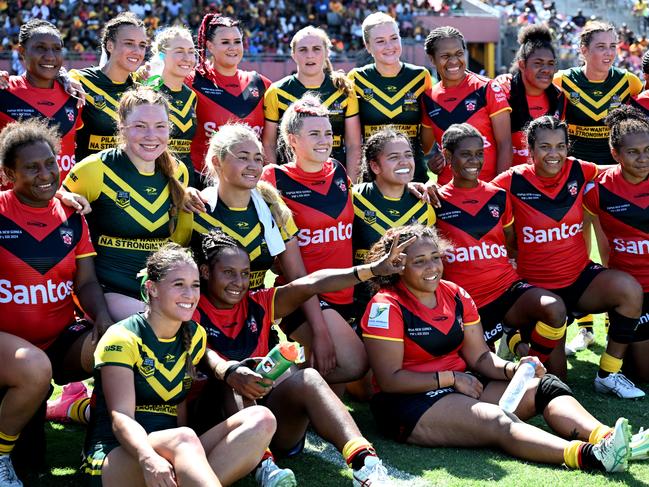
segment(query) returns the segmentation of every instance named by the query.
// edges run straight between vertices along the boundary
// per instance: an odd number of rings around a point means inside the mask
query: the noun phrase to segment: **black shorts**
[[[347,321],[356,331],[355,320],[355,308],[353,303],[345,304],[339,304],[331,303],[320,298],[319,303],[322,311],[329,309],[332,309],[340,314],[345,321]],[[281,329],[288,337],[307,320],[301,308],[299,308],[281,320],[280,327]]]
[[[142,296],[142,292],[141,290],[137,292],[122,288],[118,288],[105,284],[100,283],[100,287],[101,287],[104,294],[109,293],[114,293],[119,294],[130,297],[139,301],[143,300]]]
[[[588,312],[583,312],[578,309],[577,303],[593,280],[601,273],[609,269],[601,265],[590,261],[581,272],[575,281],[566,287],[548,290],[556,294],[564,301],[566,308],[568,317],[580,318],[589,314]]]
[[[644,296],[642,312],[639,325],[638,325],[634,339],[635,342],[649,340],[649,293],[645,293]]]
[[[434,404],[447,395],[457,392],[453,386],[425,392],[410,394],[404,394],[380,392],[374,395],[370,404],[370,408],[380,432],[388,438],[405,443],[421,418]],[[490,381],[489,379],[474,375],[485,387]]]
[[[507,290],[494,300],[478,309],[478,311],[483,329],[485,342],[491,346],[503,335],[503,321],[506,314],[520,297],[526,292],[531,289],[535,289],[536,287],[523,280],[519,280],[512,284]]]
[[[52,367],[54,383],[61,385],[66,383],[64,365],[65,358],[72,345],[85,333],[92,329],[93,325],[86,320],[81,319],[75,321],[66,328],[63,331],[49,347],[44,351],[50,360]]]

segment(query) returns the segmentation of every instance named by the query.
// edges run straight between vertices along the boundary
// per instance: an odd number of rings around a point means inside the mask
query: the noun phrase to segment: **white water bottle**
[[[151,59],[149,77],[144,81],[144,85],[152,87],[156,91],[160,89],[163,84],[163,80],[162,75],[164,68],[164,59],[165,55],[163,52],[159,52]]]
[[[503,411],[510,413],[515,411],[527,389],[528,382],[535,376],[535,368],[534,364],[528,362],[520,363],[517,370],[505,391],[504,392],[499,402],[499,405]]]

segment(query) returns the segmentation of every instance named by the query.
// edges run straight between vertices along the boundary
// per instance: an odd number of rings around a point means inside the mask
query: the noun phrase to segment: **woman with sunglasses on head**
[[[584,233],[583,189],[597,174],[597,166],[568,156],[569,139],[567,124],[548,115],[532,121],[527,130],[527,139],[534,163],[517,166],[497,177],[493,183],[509,191],[515,220],[517,273],[534,286],[542,287],[559,296],[565,303],[569,316],[582,316],[586,314],[608,312],[610,323],[606,348],[600,359],[599,368],[593,384],[597,392],[617,395],[622,398],[638,398],[646,395],[621,373],[622,363],[629,345],[633,340],[641,313],[643,294],[641,285],[627,273],[607,268],[590,261]],[[565,347],[559,346],[554,349],[549,363],[563,376],[566,372]]]
[[[265,93],[271,83],[269,79],[254,71],[245,71],[238,68],[244,54],[243,34],[237,20],[214,13],[209,13],[204,16],[199,29],[197,42],[198,62],[194,75],[186,81],[198,97],[197,111],[198,129],[191,146],[191,156],[195,170],[199,176],[203,172],[210,136],[221,126],[229,122],[244,122],[256,131],[257,136],[261,139],[264,123],[263,99]]]
[[[386,125],[391,125],[409,136],[416,162],[414,181],[425,183],[428,179],[424,155],[431,147],[422,150],[422,133],[421,129],[422,115],[420,100],[422,93],[432,85],[431,75],[426,68],[401,62],[402,49],[398,23],[393,18],[382,12],[375,12],[366,17],[362,24],[363,42],[374,62],[365,66],[351,70],[349,76],[352,81],[358,98],[360,119],[363,138],[366,139]]]
[[[0,422],[0,485],[21,487],[22,483],[16,478],[10,458],[21,432],[30,421],[40,422],[41,434],[45,417],[44,402],[51,393],[51,379],[61,385],[89,377],[93,367],[93,352],[99,338],[112,323],[94,268],[93,258],[95,254],[84,217],[63,205],[55,196],[59,185],[60,173],[56,158],[60,148],[60,136],[45,120],[32,119],[8,124],[0,133],[0,169],[2,176],[12,182],[12,189],[0,192],[0,255],[3,263],[0,269],[0,311],[3,317],[0,323]],[[86,423],[85,412],[89,402],[83,387],[84,396],[62,406],[61,415]],[[31,437],[27,446],[32,467],[40,461],[40,445]],[[82,308],[94,324],[76,318],[73,291]]]
[[[143,309],[143,304],[140,300],[140,283],[136,275],[144,266],[147,256],[171,238],[176,229],[178,212],[183,205],[188,176],[186,167],[175,159],[168,149],[169,131],[169,105],[164,95],[148,87],[140,87],[122,94],[117,114],[120,145],[114,149],[108,149],[87,158],[76,165],[63,183],[64,188],[85,197],[89,201],[93,211],[89,216],[90,231],[97,250],[96,264],[99,281],[103,287],[111,314],[115,320],[123,319]]]
[[[307,91],[318,94],[323,103],[328,109],[334,135],[334,146],[332,150],[332,157],[342,163],[346,168],[350,179],[354,182],[358,181],[360,163],[361,141],[360,121],[358,114],[358,101],[354,92],[354,87],[342,71],[334,71],[330,58],[331,41],[325,31],[319,28],[308,26],[298,31],[293,37],[290,44],[292,57],[297,67],[296,74],[288,76],[272,84],[265,95],[264,106],[265,123],[263,137],[265,155],[269,164],[278,162],[277,155],[282,156],[277,150],[278,129],[283,114],[290,104],[304,95]]]
[[[514,238],[514,220],[510,198],[506,191],[478,178],[484,161],[484,150],[482,135],[470,124],[452,124],[442,136],[443,154],[453,173],[453,179],[439,189],[441,207],[438,211],[438,228],[441,234],[455,245],[444,257],[444,278],[456,283],[466,289],[475,301],[481,320],[485,342],[493,349],[495,343],[503,334],[504,328],[521,330],[530,346],[524,355],[537,356],[542,363],[546,363],[552,351],[564,336],[566,327],[566,310],[563,301],[557,296],[520,278],[509,260],[507,247]]]
[[[298,229],[297,240],[306,271],[310,273],[323,267],[334,268],[350,267],[352,263],[352,231],[354,214],[349,179],[342,164],[330,158],[333,142],[333,133],[327,110],[314,95],[307,94],[288,107],[283,116],[280,127],[280,134],[286,153],[287,164],[281,166],[269,165],[264,168],[261,179],[280,189],[282,198],[291,211]],[[353,287],[320,295],[320,302],[330,335],[335,341],[336,364],[345,364],[345,374],[340,374],[336,381],[327,376],[329,382],[349,382],[363,376],[368,368],[361,341],[348,324],[354,320]],[[281,326],[284,333],[306,346],[311,345],[313,331],[306,326],[307,319],[299,309],[282,320]],[[282,268],[279,283],[287,282],[286,270]]]
[[[496,447],[511,455],[525,460],[556,465],[566,464],[570,468],[617,472],[626,470],[628,465],[630,428],[626,419],[618,419],[613,429],[604,425],[584,409],[574,397],[570,388],[554,376],[547,374],[536,357],[524,357],[519,365],[501,359],[491,352],[484,341],[480,318],[471,297],[460,286],[442,279],[444,253],[450,245],[438,236],[434,228],[412,225],[389,230],[372,249],[368,261],[374,263],[384,258],[395,245],[417,239],[404,249],[403,272],[390,276],[373,278],[377,289],[361,323],[377,391],[371,403],[372,412],[382,433],[398,441],[428,447]],[[536,377],[529,381],[522,399],[513,413],[506,413],[497,404],[517,369],[522,366],[534,368]],[[555,435],[523,422],[540,413]]]
[[[191,319],[201,294],[198,269],[190,252],[173,243],[167,243],[148,257],[143,293],[148,304],[147,309],[115,324],[101,339],[95,355],[95,383],[92,419],[87,433],[82,470],[91,485],[152,485],[215,486],[228,485],[247,474],[257,463],[275,431],[275,421],[268,409],[257,406],[238,413],[199,436],[187,426],[186,397],[197,374],[196,368],[202,361],[205,365],[206,334],[204,329]]]
[[[422,97],[423,126],[422,135],[425,150],[429,151],[434,142],[441,143],[442,134],[451,124],[466,122],[478,128],[484,139],[484,163],[480,176],[481,180],[488,181],[511,166],[512,156],[512,137],[510,115],[511,110],[504,91],[499,83],[466,70],[466,42],[461,32],[452,27],[444,26],[432,30],[428,35],[425,42],[425,50],[436,69],[440,82],[426,91]],[[449,182],[452,176],[451,168],[442,164],[438,172],[438,181],[441,185]]]
[[[122,94],[136,84],[133,75],[143,62],[148,42],[144,24],[138,17],[129,12],[122,12],[105,24],[101,40],[102,55],[99,66],[69,71],[70,78],[79,81],[85,91],[86,103],[82,112],[83,126],[77,130],[75,155],[78,162],[90,155],[118,145],[116,137],[118,109]]]

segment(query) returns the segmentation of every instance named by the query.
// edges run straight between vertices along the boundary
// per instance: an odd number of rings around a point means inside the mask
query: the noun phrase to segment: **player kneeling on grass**
[[[86,441],[84,473],[90,476],[90,485],[117,486],[218,486],[231,483],[245,475],[258,463],[275,430],[275,420],[267,408],[257,406],[238,413],[199,436],[185,425],[186,419],[185,399],[195,376],[195,367],[204,356],[206,341],[205,330],[191,319],[200,296],[200,284],[198,270],[190,252],[170,242],[147,258],[145,294],[148,299],[148,309],[142,314],[138,313],[112,326],[99,342],[95,356],[95,388],[93,394],[93,412]]]
[[[443,268],[442,255],[451,246],[438,236],[435,229],[418,225],[390,229],[370,251],[368,262],[381,262],[396,243],[402,244],[418,236],[405,250],[405,269],[398,275],[373,278],[378,290],[362,320],[364,341],[374,373],[377,392],[370,406],[379,426],[388,435],[400,441],[424,446],[499,447],[507,453],[526,460],[554,464],[565,464],[572,468],[605,470],[611,472],[625,471],[628,465],[630,430],[627,420],[620,417],[613,428],[603,425],[580,405],[567,385],[547,373],[537,357],[526,357],[521,360],[535,365],[536,378],[531,380],[522,401],[513,414],[506,413],[496,405],[517,368],[516,364],[502,360],[490,351],[485,342],[479,316],[471,297],[458,285],[441,279]],[[542,414],[557,436],[523,422],[536,414]],[[572,441],[563,438],[579,438]]]
[[[229,361],[213,366],[222,372],[216,374],[251,404],[256,399],[271,410],[277,419],[277,431],[270,445],[274,452],[294,456],[303,448],[307,427],[311,424],[315,431],[341,451],[347,463],[353,470],[353,484],[359,487],[392,485],[371,444],[363,437],[347,409],[316,370],[311,368],[291,372],[275,383],[254,372],[245,365],[248,358],[264,356],[269,352],[268,341],[270,328],[274,321],[291,313],[305,301],[316,294],[332,292],[353,286],[376,275],[389,275],[399,271],[400,267],[394,263],[404,260],[401,251],[408,245],[393,246],[384,258],[372,264],[343,269],[323,269],[279,287],[249,293],[250,258],[244,248],[235,240],[216,228],[203,237],[200,268],[203,290],[195,318],[207,331],[208,346]],[[294,476],[286,471],[279,471],[270,458],[269,462],[264,461],[256,475],[262,486],[295,485]],[[199,399],[199,407],[192,411],[200,422],[204,420],[215,410],[213,404],[204,396]]]
[[[84,217],[63,205],[55,196],[61,178],[56,156],[59,151],[60,139],[54,128],[50,128],[45,121],[33,119],[7,125],[0,134],[0,173],[13,184],[12,189],[0,192],[0,284],[2,298],[0,302],[0,460],[0,487],[22,487],[22,483],[15,474],[10,457],[20,434],[30,420],[41,421],[40,434],[45,414],[39,418],[39,408],[50,392],[52,378],[60,384],[89,377],[93,367],[93,352],[99,336],[112,324],[103,295],[95,274],[93,258],[95,254]],[[31,470],[39,463],[42,445],[30,437],[28,446]],[[72,291],[95,324],[76,320]],[[83,412],[87,398],[74,410]]]

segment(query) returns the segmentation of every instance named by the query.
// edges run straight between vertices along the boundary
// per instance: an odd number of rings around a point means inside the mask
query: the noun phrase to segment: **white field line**
[[[341,454],[329,443],[324,441],[318,436],[312,432],[308,432],[305,450],[306,451],[330,463],[342,468],[346,466]],[[426,481],[419,477],[415,476],[391,466],[382,458],[383,464],[387,469],[390,477],[394,482],[394,486],[423,487],[430,487]]]

